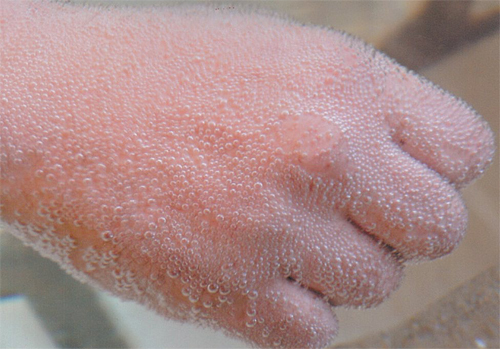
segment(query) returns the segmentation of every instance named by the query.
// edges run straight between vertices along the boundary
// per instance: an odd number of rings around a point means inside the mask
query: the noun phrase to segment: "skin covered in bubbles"
[[[331,306],[370,306],[378,304],[397,287],[403,272],[403,261],[432,259],[450,252],[459,242],[466,228],[466,213],[458,189],[480,175],[491,160],[494,151],[492,134],[487,125],[467,105],[349,36],[325,29],[303,26],[273,15],[238,11],[216,11],[211,7],[159,8],[149,9],[80,7],[50,3],[2,1],[1,6],[0,122],[1,130],[1,212],[4,227],[75,276],[123,298],[138,301],[170,318],[200,322],[264,347],[323,347],[335,336],[337,325]]]

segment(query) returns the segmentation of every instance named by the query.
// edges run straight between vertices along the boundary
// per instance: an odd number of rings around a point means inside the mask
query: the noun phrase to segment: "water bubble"
[[[250,328],[254,327],[257,323],[257,319],[254,318],[250,319],[250,320],[246,322],[246,326]]]
[[[227,301],[227,296],[221,295],[219,295],[218,299],[220,303],[223,303]]]
[[[224,285],[222,285],[219,289],[219,293],[224,296],[230,294],[228,293],[232,291],[231,290],[228,286]]]
[[[113,239],[114,236],[112,232],[110,231],[105,231],[101,233],[101,239],[106,242],[107,242]]]
[[[254,317],[256,314],[256,309],[254,308],[250,308],[249,310],[248,308],[246,312],[249,317]]]
[[[221,214],[220,214],[216,216],[216,220],[219,222],[223,222],[224,220],[224,216]]]
[[[262,189],[263,185],[261,182],[256,182],[254,185],[254,189],[258,191]]]
[[[258,296],[258,292],[255,290],[253,290],[248,293],[248,297],[253,300],[254,298],[255,300]]]
[[[214,293],[218,291],[219,290],[219,286],[216,284],[209,284],[207,288],[208,292],[210,293]]]

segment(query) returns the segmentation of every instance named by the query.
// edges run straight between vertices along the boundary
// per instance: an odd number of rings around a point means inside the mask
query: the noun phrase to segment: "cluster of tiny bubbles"
[[[129,294],[131,293],[138,297],[142,298],[145,294],[148,289],[147,281],[142,277],[138,277],[134,271],[130,270],[124,270],[119,267],[115,267],[111,272],[114,278],[114,291],[120,294]]]
[[[8,230],[24,242],[30,245],[44,256],[47,257],[60,264],[63,268],[69,272],[76,271],[70,258],[71,253],[77,248],[76,241],[69,235],[65,235],[61,236],[55,233],[53,228],[42,226],[44,227],[39,227],[32,224],[23,224],[18,221],[8,224]]]
[[[94,247],[87,247],[84,251],[81,258],[85,263],[85,270],[88,272],[94,271],[96,268],[105,269],[112,268],[117,265],[117,261],[118,255],[112,250],[106,251],[108,252],[102,253],[98,252]]]

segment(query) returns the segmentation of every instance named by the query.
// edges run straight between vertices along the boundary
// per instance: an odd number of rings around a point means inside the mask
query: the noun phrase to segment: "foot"
[[[404,261],[430,259],[449,253],[460,242],[466,227],[466,211],[458,190],[479,175],[491,161],[494,149],[491,130],[470,107],[355,39],[335,31],[300,25],[271,15],[193,7],[182,9],[86,8],[59,4],[3,1],[2,5],[2,62],[0,68],[2,147],[2,220],[14,234],[45,255],[59,262],[71,274],[125,299],[137,300],[170,318],[200,322],[265,347],[321,347],[327,345],[338,329],[331,306],[373,306],[384,300],[400,283]]]

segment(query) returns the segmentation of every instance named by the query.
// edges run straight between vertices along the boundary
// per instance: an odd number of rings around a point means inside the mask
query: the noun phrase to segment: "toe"
[[[465,206],[458,192],[437,173],[409,156],[396,145],[387,142],[378,145],[356,165],[359,169],[348,182],[350,187],[345,194],[346,206],[345,211],[352,221],[363,229],[394,248],[406,259],[429,259],[439,257],[448,253],[457,245],[465,233],[467,217]]]
[[[283,279],[273,280],[266,285],[259,288],[254,299],[242,297],[236,301],[231,312],[222,313],[221,324],[233,334],[250,340],[261,347],[267,348],[271,347],[292,348],[322,348],[328,345],[337,332],[338,326],[337,320],[329,305],[314,294],[296,284]]]
[[[393,140],[414,158],[424,163],[458,186],[463,186],[479,176],[491,162],[495,150],[493,134],[484,120],[467,104],[412,73],[396,69],[390,74],[391,78],[386,82],[385,91],[387,101],[383,109],[388,123]]]
[[[398,287],[403,274],[403,266],[391,252],[388,248],[343,219],[339,218],[333,223],[322,224],[320,223],[315,226],[308,239],[307,248],[302,251],[302,267],[291,267],[292,272],[290,276],[305,286],[324,295],[330,303],[336,306],[342,305],[368,307],[379,304],[388,297],[390,293]]]

